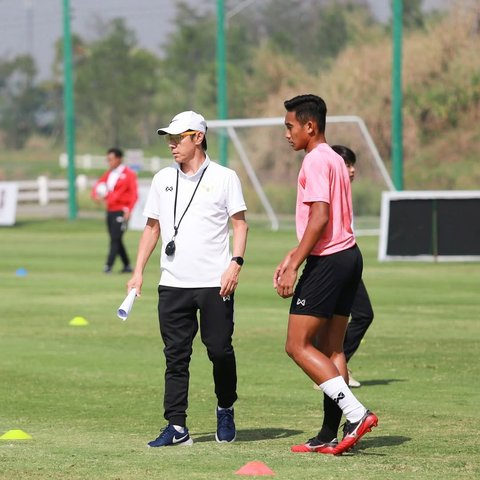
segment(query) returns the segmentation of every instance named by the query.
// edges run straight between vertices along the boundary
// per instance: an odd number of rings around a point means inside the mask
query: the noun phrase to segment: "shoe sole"
[[[174,447],[178,446],[181,447],[188,446],[192,446],[194,442],[193,441],[190,437],[187,441],[179,443],[174,443],[167,445],[160,445],[158,446],[147,444],[148,449],[149,448],[157,448],[170,447]]]
[[[335,449],[336,447],[331,446],[327,446],[314,448],[308,447],[308,446],[304,444],[302,445],[296,445],[291,447],[291,452],[296,453],[310,453],[329,454],[333,454],[335,453]]]
[[[372,413],[368,415],[364,422],[354,436],[347,437],[341,441],[335,449],[335,455],[339,455],[348,451],[353,448],[356,443],[367,433],[371,432],[372,428],[378,426],[378,417]]]
[[[231,440],[221,440],[219,439],[217,434],[215,434],[215,438],[217,443],[231,443],[235,442],[236,438],[236,434],[235,437]]]

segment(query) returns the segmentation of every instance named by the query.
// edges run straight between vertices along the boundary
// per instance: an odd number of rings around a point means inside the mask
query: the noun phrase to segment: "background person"
[[[110,240],[109,251],[104,268],[104,273],[111,273],[116,257],[120,256],[123,266],[121,273],[127,273],[132,272],[129,257],[125,246],[123,242],[123,236],[127,229],[128,221],[138,197],[137,192],[137,178],[135,172],[123,164],[123,151],[117,148],[112,148],[107,151],[107,160],[110,168],[102,175],[94,185],[92,189],[92,197],[96,202],[104,201],[106,206],[106,222]]]
[[[161,276],[158,289],[158,313],[166,363],[164,401],[164,417],[168,423],[156,439],[147,444],[151,447],[193,444],[186,423],[188,402],[189,368],[193,341],[198,329],[197,313],[200,313],[200,334],[213,367],[213,376],[217,401],[217,420],[216,441],[221,442],[233,442],[236,437],[233,405],[237,398],[237,379],[235,353],[232,344],[234,325],[234,293],[237,286],[246,246],[248,227],[244,217],[246,208],[239,179],[234,171],[211,161],[207,154],[206,123],[202,115],[187,110],[175,116],[168,127],[157,130],[159,134],[165,137],[175,161],[173,166],[162,169],[154,177],[144,210],[147,222],[139,244],[134,274],[126,286],[128,290],[135,288],[140,295],[143,279],[143,271],[160,237],[162,241],[161,258]],[[229,220],[233,231],[232,257],[229,248]]]
[[[347,327],[343,347],[347,364],[359,347],[361,342],[374,318],[374,311],[366,288],[362,278],[361,278],[351,309],[351,317]],[[343,158],[349,174],[350,182],[354,182],[355,174],[356,154],[348,147],[341,145],[332,145],[331,148]],[[348,369],[348,383],[350,387],[356,388],[362,385],[353,377],[350,369]]]
[[[291,447],[293,452],[311,452],[340,454],[352,448],[362,436],[378,424],[378,418],[361,404],[348,387],[346,362],[343,352],[343,342],[352,303],[362,272],[362,255],[356,244],[352,228],[352,212],[350,182],[343,160],[326,144],[325,129],[327,108],[324,100],[315,95],[300,95],[283,103],[287,111],[285,116],[286,138],[295,151],[305,150],[306,154],[299,172],[297,190],[296,223],[299,244],[289,252],[275,270],[273,282],[278,294],[284,298],[293,297],[291,302],[286,343],[286,352],[329,398],[336,409],[340,409],[346,417],[343,439],[339,442],[334,435],[325,428],[304,444]],[[306,259],[306,264],[300,279],[295,288],[299,268]],[[330,409],[326,409],[324,417],[330,417]],[[317,338],[319,343],[317,347],[314,343]]]

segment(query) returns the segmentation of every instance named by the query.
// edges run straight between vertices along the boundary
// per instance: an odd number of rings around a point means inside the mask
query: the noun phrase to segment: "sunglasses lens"
[[[171,135],[173,134],[168,134],[164,136],[165,140],[168,145],[172,145],[170,144],[176,145],[180,143],[186,136],[190,136],[195,135],[196,131],[189,131],[181,134]]]
[[[182,137],[181,135],[166,135],[165,138],[166,143],[169,144],[177,144],[181,141]]]

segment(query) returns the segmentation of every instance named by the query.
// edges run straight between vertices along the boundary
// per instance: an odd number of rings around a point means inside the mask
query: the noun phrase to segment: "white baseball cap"
[[[203,116],[193,111],[185,111],[176,115],[171,121],[168,127],[161,128],[156,131],[160,135],[172,134],[174,135],[182,133],[191,130],[206,133],[207,127],[205,119]]]

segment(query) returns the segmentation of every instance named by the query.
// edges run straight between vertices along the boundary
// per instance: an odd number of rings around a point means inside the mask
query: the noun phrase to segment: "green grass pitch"
[[[125,323],[116,317],[116,309],[125,296],[126,275],[115,273],[107,277],[102,271],[108,240],[102,220],[33,221],[0,230],[0,435],[17,428],[31,435],[33,440],[0,440],[0,479],[8,479],[224,479],[239,478],[234,472],[250,461],[259,460],[274,470],[277,479],[428,479],[479,478],[480,445],[478,432],[480,327],[480,269],[477,263],[432,264],[422,263],[377,263],[377,237],[362,237],[358,240],[365,259],[364,277],[377,317],[350,366],[363,385],[354,394],[379,416],[379,426],[361,441],[355,454],[341,457],[290,453],[289,446],[313,436],[321,424],[321,394],[284,353],[288,301],[278,298],[272,287],[272,271],[295,241],[293,231],[272,232],[253,225],[236,299],[236,323],[235,342],[239,380],[239,400],[236,404],[237,442],[228,445],[215,443],[215,403],[210,365],[204,348],[197,337],[192,360],[188,425],[195,443],[191,448],[147,449],[146,445],[164,425],[162,403],[164,362],[156,315],[156,286],[158,279],[158,251],[149,262],[142,296]],[[128,232],[127,243],[132,257],[135,253],[140,232]],[[83,327],[69,326],[70,319],[82,315],[90,324]],[[27,276],[15,275],[18,268],[26,268]]]

